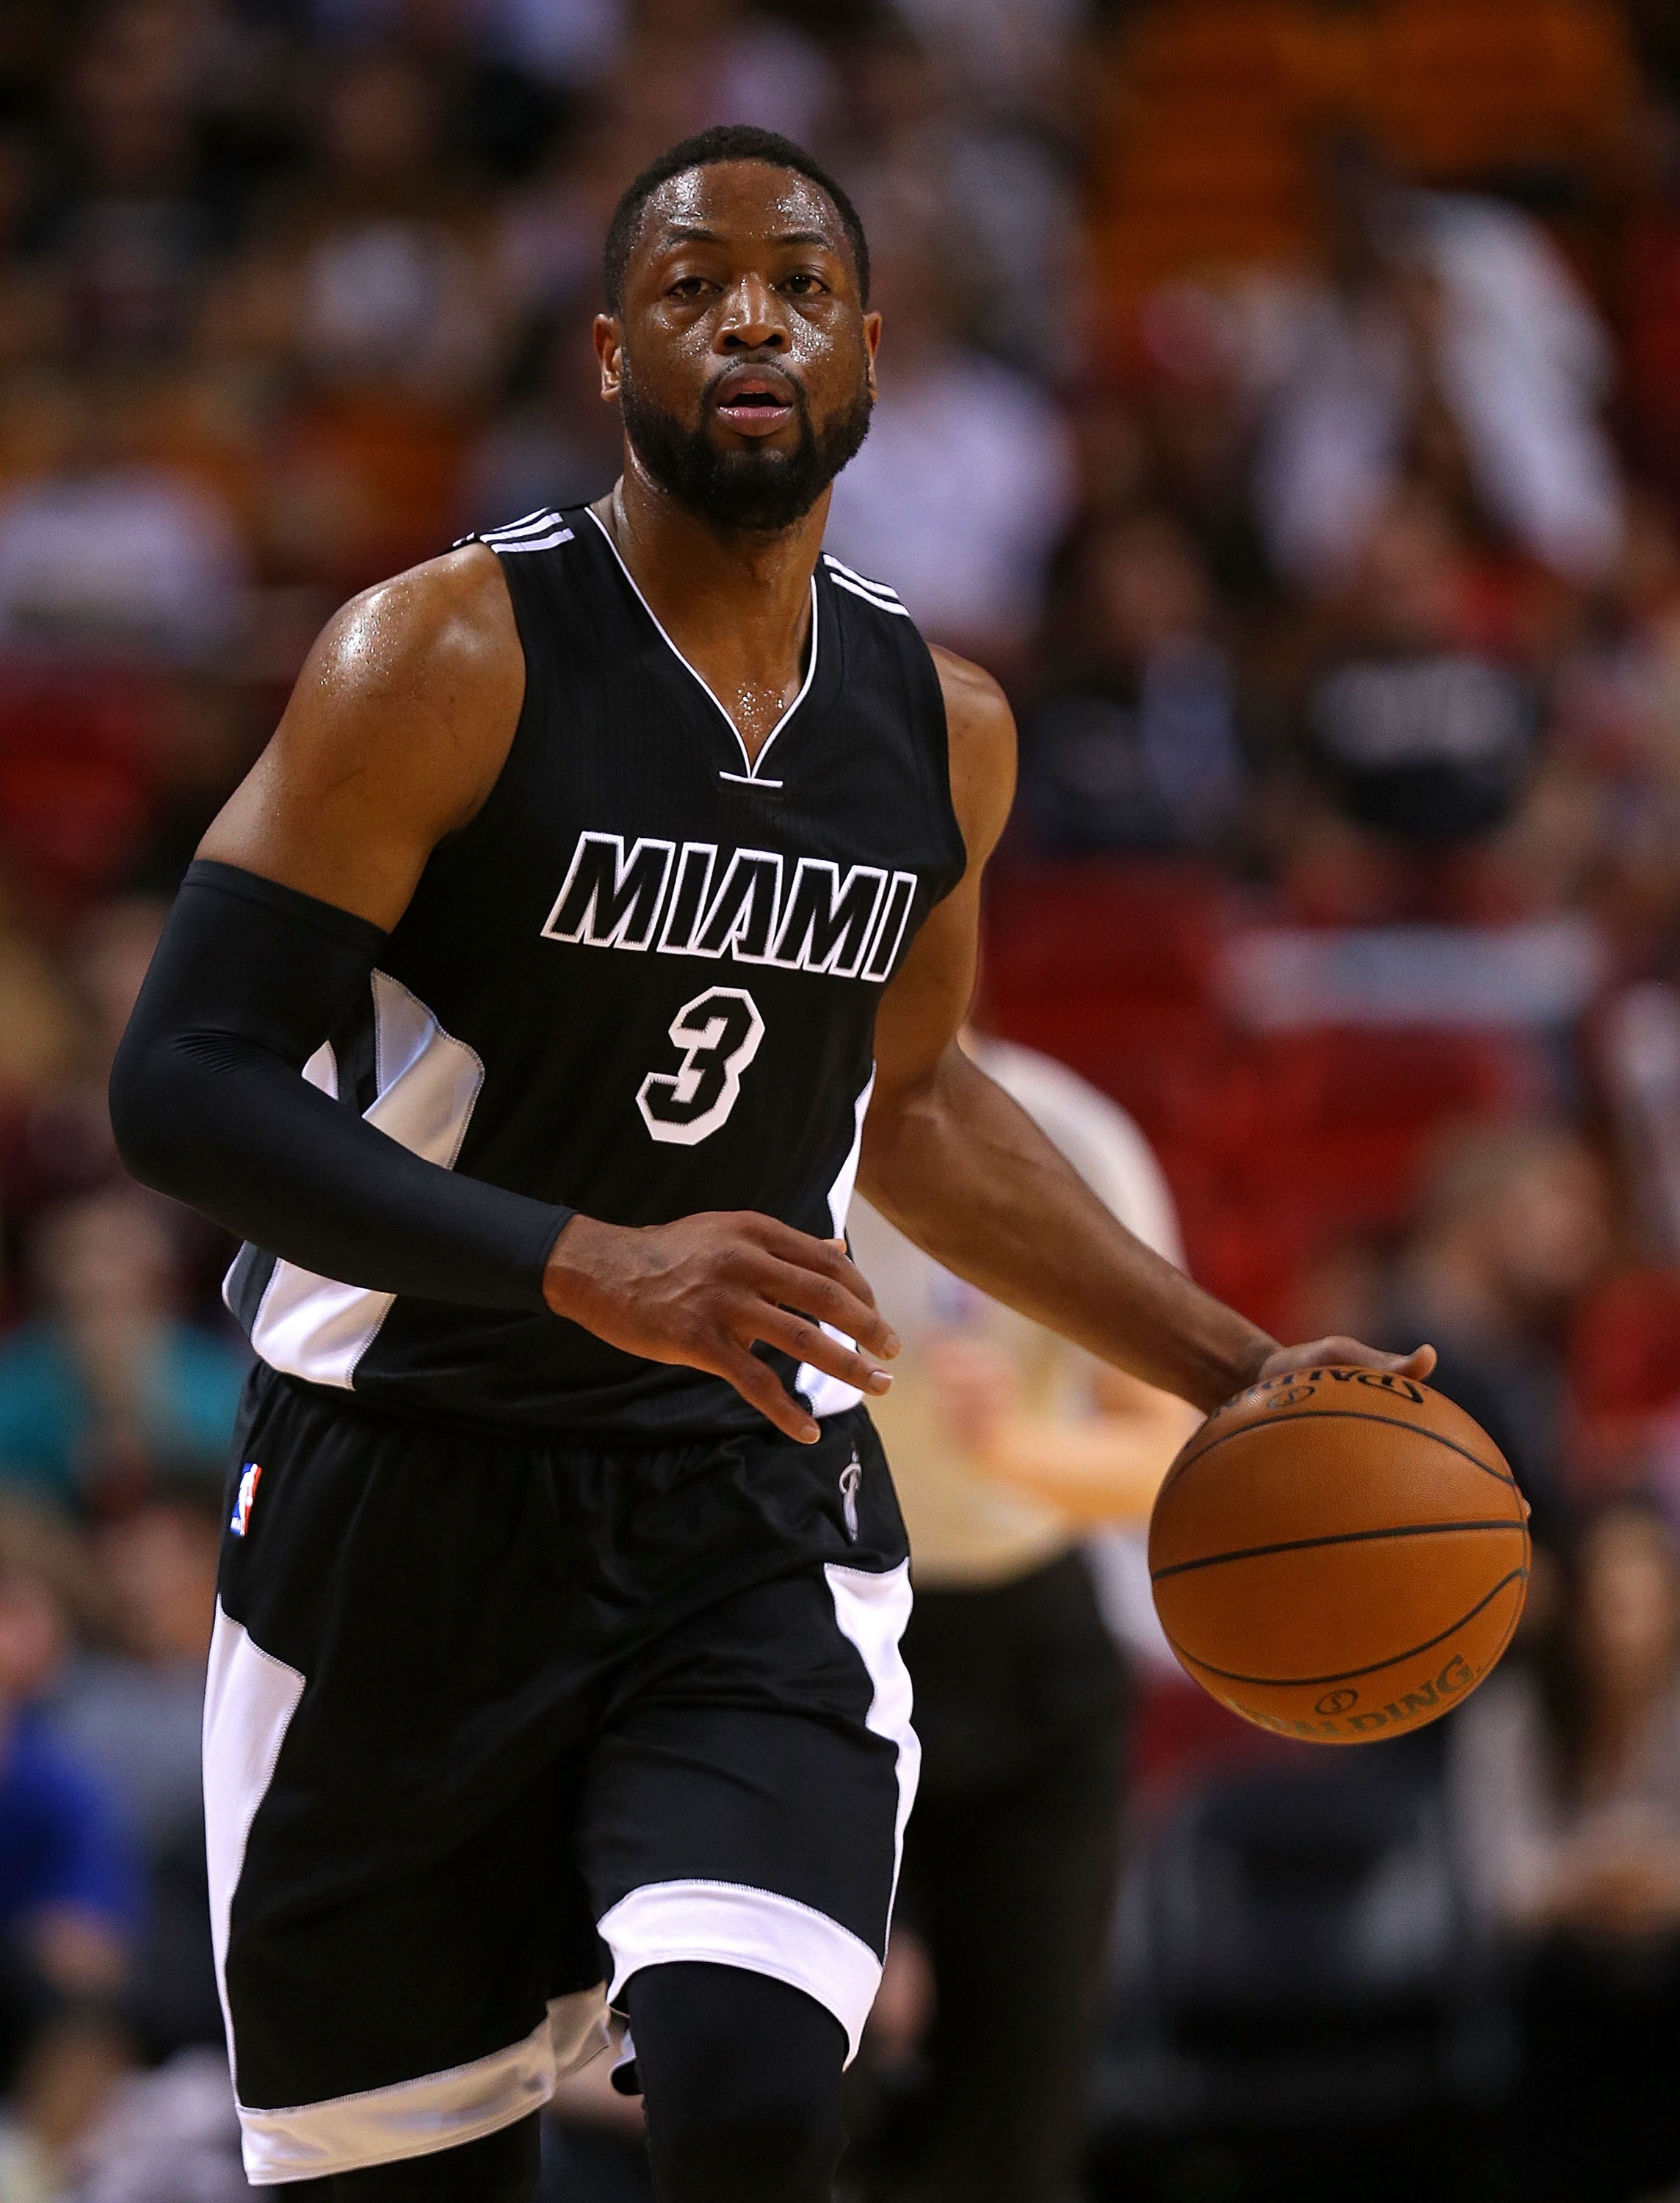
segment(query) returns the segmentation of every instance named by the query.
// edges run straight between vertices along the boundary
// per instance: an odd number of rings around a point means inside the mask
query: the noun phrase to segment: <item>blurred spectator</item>
[[[622,428],[617,407],[603,402],[599,391],[599,366],[589,340],[590,315],[580,300],[535,326],[510,384],[510,406],[498,416],[467,453],[463,469],[463,526],[482,529],[545,506],[562,507],[588,502],[610,490],[622,464]]]
[[[949,261],[964,268],[963,295],[955,302],[965,335],[989,351],[1040,375],[1076,374],[1080,367],[1072,308],[1078,257],[1076,184],[1066,147],[1058,143],[1069,111],[1060,77],[1071,12],[1058,6],[947,7],[943,0],[927,0],[897,15],[883,13],[858,27],[840,46],[848,99],[831,152],[836,172],[862,196],[905,198],[939,230]],[[889,225],[876,222],[877,243]]]
[[[265,529],[268,563],[280,575],[348,591],[439,551],[450,540],[468,418],[498,368],[502,331],[490,243],[488,201],[477,180],[448,151],[442,86],[413,56],[378,49],[342,56],[326,80],[316,121],[316,161],[274,197],[223,300],[221,342],[283,381],[301,376],[304,388],[274,437]]]
[[[128,1486],[163,1464],[192,1468],[213,1479],[222,1472],[244,1372],[244,1359],[230,1345],[179,1320],[176,1258],[157,1206],[137,1192],[114,1188],[49,1211],[37,1227],[31,1252],[38,1314],[0,1346],[0,1480],[58,1506],[74,1507],[103,1486]]]
[[[1680,2037],[1680,1549],[1671,1523],[1653,1505],[1622,1498],[1585,1521],[1567,1551],[1561,1616],[1536,1672],[1514,1666],[1493,1678],[1454,1720],[1450,1745],[1465,1866],[1488,1912],[1519,1952],[1524,2070],[1515,2129],[1526,2203],[1630,2203],[1680,2178],[1680,2099],[1673,2087],[1674,2045]]]
[[[221,2045],[222,2024],[211,1948],[202,1798],[201,1738],[207,1664],[224,1509],[219,1487],[202,1479],[163,1481],[151,1496],[96,1527],[93,1559],[103,1584],[110,1649],[84,1652],[64,1672],[46,1708],[55,1732],[80,1763],[97,1775],[142,1848],[150,1891],[148,1914],[126,2010],[148,2052],[156,2055],[194,2044]]]
[[[966,2203],[1062,2203],[1079,2153],[1086,2038],[1093,2023],[1118,1843],[1123,1675],[1078,1540],[1095,1525],[1142,1519],[1172,1458],[1200,1418],[1183,1403],[1103,1365],[951,1276],[861,1200],[849,1224],[855,1256],[904,1344],[891,1393],[870,1409],[887,1446],[911,1539],[917,1603],[904,1640],[924,1756],[917,1805],[906,1833],[902,1904],[874,2033],[875,2052],[898,2064],[920,2046],[926,2072],[853,2166],[864,2194]],[[1063,1066],[1026,1049],[968,1037],[975,1058],[1029,1111],[1117,1216],[1170,1259],[1179,1253],[1173,1205],[1152,1153],[1131,1119]]]
[[[27,1108],[31,1101],[71,1072],[80,1052],[80,1023],[74,1001],[55,961],[21,924],[3,876],[0,876],[0,995],[7,1012],[0,1025],[0,1121]]]
[[[1477,921],[1553,908],[1547,890],[1572,871],[1568,851],[1546,851],[1547,818],[1522,817],[1539,756],[1540,717],[1536,683],[1488,623],[1465,541],[1440,497],[1420,486],[1398,492],[1381,511],[1337,592],[1292,631],[1300,669],[1280,684],[1294,694],[1307,781],[1272,812],[1287,893],[1299,911],[1323,923],[1356,924],[1410,918]]]
[[[948,258],[902,210],[865,211],[878,242],[872,298],[883,315],[880,399],[865,446],[835,482],[826,543],[835,556],[897,590],[930,639],[970,654],[995,671],[1016,670],[1042,601],[1050,556],[1070,516],[1073,492],[1070,443],[1058,412],[1040,388],[1013,370],[958,343],[953,334]]]
[[[634,157],[625,158],[623,142],[632,124],[628,100],[616,106],[606,101],[575,130],[557,134],[537,172],[504,196],[494,217],[495,278],[508,313],[528,334],[541,336],[570,309],[578,313],[575,337],[593,359],[588,333],[590,317],[599,304],[601,247],[610,214],[628,174],[634,172]]]
[[[56,464],[0,496],[0,650],[189,664],[213,657],[234,640],[241,617],[249,570],[245,546],[231,514],[207,483],[147,462],[133,448],[127,393],[115,386],[78,392],[72,384],[61,392],[65,403]]]
[[[1215,606],[1210,580],[1186,532],[1168,516],[1141,511],[1093,523],[1069,551],[1065,618],[1052,627],[1062,662],[1052,665],[1050,695],[1032,712],[1023,730],[1023,794],[1039,840],[1052,853],[1173,851],[1218,846],[1232,826],[1248,777],[1238,730],[1234,671],[1214,630]]]
[[[101,2017],[124,1988],[142,1900],[136,1868],[111,1804],[95,1781],[70,1758],[43,1719],[37,1704],[66,1655],[72,1614],[85,1618],[93,1603],[82,1559],[67,1530],[26,1505],[0,1500],[0,2065],[38,2146],[61,2144],[95,2106],[125,2053]]]
[[[663,145],[722,121],[769,127],[804,144],[822,139],[839,92],[834,69],[821,48],[793,25],[737,0],[639,0],[633,32],[621,64],[620,80],[649,127],[657,130],[660,144],[648,145],[649,157]]]
[[[251,2193],[240,2163],[239,2129],[226,2054],[220,2047],[183,2051],[155,2071],[129,2075],[121,2081],[68,2154],[70,2177],[61,2191],[62,2203],[244,2203]]]
[[[1680,930],[1680,548],[1671,516],[1648,493],[1630,498],[1624,552],[1612,582],[1559,673],[1551,739],[1554,771],[1564,778],[1596,875],[1582,884],[1597,914],[1630,958],[1648,962],[1671,948]]]
[[[1412,471],[1457,480],[1498,530],[1565,576],[1587,582],[1603,576],[1615,557],[1621,530],[1621,495],[1614,458],[1597,417],[1611,374],[1606,334],[1568,269],[1538,227],[1514,209],[1488,200],[1407,191],[1380,171],[1361,145],[1345,139],[1329,148],[1323,166],[1331,255],[1325,281],[1302,287],[1262,278],[1248,298],[1253,371],[1263,396],[1264,420],[1255,493],[1276,558],[1285,571],[1317,588],[1329,583],[1392,490]]]
[[[388,381],[426,390],[449,391],[477,384],[491,357],[494,327],[481,274],[480,205],[469,181],[446,158],[437,87],[414,62],[395,53],[376,50],[343,56],[325,81],[320,117],[321,165],[293,194],[279,221],[298,252],[296,339],[304,359],[325,381]]]
[[[46,165],[42,131],[16,112],[0,115],[0,367],[10,368],[48,349],[57,334],[57,303],[43,263],[24,250],[39,219],[46,184]]]
[[[66,74],[63,98],[69,156],[68,188],[41,227],[38,242],[62,293],[62,335],[75,355],[132,357],[179,351],[187,340],[197,309],[197,288],[214,256],[231,241],[235,215],[201,157],[195,103],[207,51],[208,8],[190,0],[117,0],[89,12]]]
[[[1513,670],[1471,643],[1470,573],[1462,541],[1440,501],[1419,489],[1397,496],[1378,513],[1330,611],[1325,649],[1306,698],[1308,742],[1349,813],[1365,824],[1417,841],[1452,841],[1483,832],[1510,812],[1536,741],[1534,703]]]
[[[9,1219],[26,1226],[38,1208],[58,1196],[90,1190],[119,1174],[105,1099],[111,1061],[162,928],[162,907],[148,897],[109,898],[90,913],[56,960],[74,1037],[58,1077],[43,1083],[33,1094],[3,1161],[3,1193]]]
[[[1608,1192],[1599,1161],[1577,1136],[1561,1126],[1517,1122],[1471,1127],[1452,1137],[1425,1181],[1412,1233],[1394,1267],[1382,1326],[1384,1333],[1428,1339],[1441,1355],[1435,1383],[1483,1423],[1509,1461],[1534,1509],[1536,1537],[1556,1536],[1564,1513],[1566,1404],[1561,1352],[1561,1331],[1575,1300],[1609,1256],[1612,1237]]]
[[[1075,43],[1088,19],[1079,0],[900,0],[901,14],[938,62],[946,100],[963,108],[1017,116],[1036,113],[1065,92],[1064,75]]]
[[[220,1487],[198,1479],[162,1483],[156,1493],[96,1527],[91,1540],[94,1563],[103,1581],[113,1648],[81,1654],[59,1681],[50,1706],[55,1729],[84,1763],[94,1769],[150,1852],[155,1853],[202,1822],[200,1753],[204,1680],[214,1611],[222,1512]]]

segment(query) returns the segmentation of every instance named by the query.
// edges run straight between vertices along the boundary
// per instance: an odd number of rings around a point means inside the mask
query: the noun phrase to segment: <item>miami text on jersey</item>
[[[582,831],[563,885],[542,931],[549,940],[596,947],[722,959],[845,978],[884,982],[891,976],[911,914],[917,883],[915,873],[859,865],[845,872],[831,860],[746,848],[726,852],[712,843],[638,837],[627,853],[622,835]]]

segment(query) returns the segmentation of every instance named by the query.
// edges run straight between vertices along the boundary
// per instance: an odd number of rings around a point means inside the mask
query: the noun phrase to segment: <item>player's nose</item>
[[[716,340],[718,348],[732,352],[745,350],[785,351],[791,339],[782,304],[775,290],[758,275],[749,273],[740,275],[726,293],[718,319]]]

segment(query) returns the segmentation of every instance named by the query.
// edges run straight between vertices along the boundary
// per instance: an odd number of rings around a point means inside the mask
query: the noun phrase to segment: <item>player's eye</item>
[[[797,297],[811,297],[825,292],[828,287],[820,277],[811,270],[796,270],[784,280],[784,287]]]
[[[707,287],[706,280],[698,275],[677,278],[669,287],[668,295],[687,300],[697,298],[702,295]]]

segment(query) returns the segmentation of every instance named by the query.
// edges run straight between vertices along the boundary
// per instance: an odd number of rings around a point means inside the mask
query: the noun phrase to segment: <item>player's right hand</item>
[[[659,1362],[689,1366],[720,1376],[788,1437],[808,1444],[821,1435],[816,1420],[752,1348],[762,1341],[871,1396],[886,1392],[893,1379],[879,1364],[899,1353],[899,1341],[875,1307],[873,1294],[839,1240],[820,1240],[760,1214],[719,1212],[697,1214],[663,1226],[623,1228],[577,1214],[563,1229],[548,1259],[543,1286],[550,1308],[628,1352]],[[825,1323],[858,1344],[856,1351],[821,1327]]]

